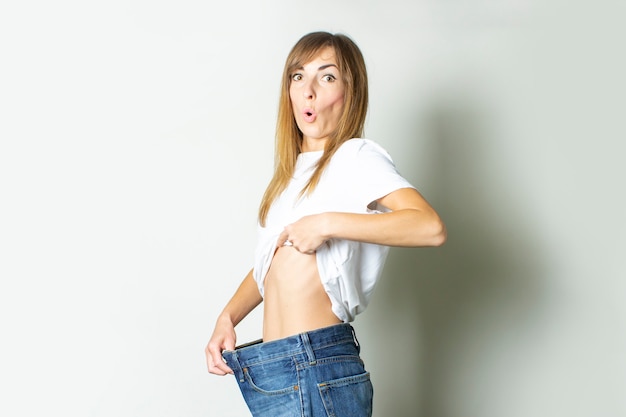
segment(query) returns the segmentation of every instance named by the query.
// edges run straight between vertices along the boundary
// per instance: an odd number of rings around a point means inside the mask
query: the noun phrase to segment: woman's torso
[[[264,340],[271,340],[351,320],[365,308],[384,262],[388,248],[356,242],[334,240],[319,248],[317,253],[312,255],[302,254],[292,247],[286,246],[275,250],[277,238],[285,226],[307,215],[332,211],[336,212],[371,213],[370,204],[379,198],[399,188],[412,186],[398,174],[389,155],[377,143],[364,139],[352,139],[341,145],[326,168],[315,191],[310,195],[300,195],[323,152],[299,153],[293,177],[287,188],[274,203],[268,214],[265,227],[259,228],[259,241],[255,258],[255,277],[264,298]]]
[[[301,253],[291,246],[283,246],[276,251],[265,279],[263,339],[269,341],[312,330],[336,324],[341,322],[332,311],[331,302],[321,283],[315,254],[305,254]]]

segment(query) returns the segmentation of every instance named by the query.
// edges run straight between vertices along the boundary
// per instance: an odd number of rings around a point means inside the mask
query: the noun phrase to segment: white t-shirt
[[[298,155],[294,175],[286,190],[275,200],[268,213],[265,227],[259,226],[253,276],[263,297],[264,291],[264,280],[273,258],[278,237],[286,225],[290,224],[307,215],[330,212],[369,213],[373,215],[389,210],[377,204],[377,200],[398,189],[414,187],[398,173],[389,154],[379,145],[369,139],[349,139],[338,149],[327,166],[315,190],[311,195],[298,198],[301,191],[308,182],[323,151],[306,152]],[[331,301],[334,314],[344,322],[353,321],[356,315],[364,311],[370,300],[373,290],[382,270],[389,248],[381,245],[338,239],[329,239],[316,252],[318,270],[323,286]]]

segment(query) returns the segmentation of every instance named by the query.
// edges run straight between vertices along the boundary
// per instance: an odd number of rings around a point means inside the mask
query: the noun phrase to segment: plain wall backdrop
[[[449,240],[443,248],[393,249],[370,308],[354,322],[375,387],[375,415],[401,417],[553,417],[626,416],[626,297],[624,169],[625,109],[623,3],[518,0],[318,1],[313,3],[233,1],[216,4],[199,0],[90,2],[61,0],[6,2],[0,7],[0,346],[1,416],[154,417],[246,416],[247,411],[234,380],[207,375],[203,352],[215,319],[253,262],[257,206],[272,171],[274,125],[282,65],[291,46],[304,34],[316,30],[347,33],[360,45],[369,68],[371,96],[366,135],[388,149],[399,169],[438,210],[449,228]],[[237,328],[240,342],[260,337],[261,315],[256,311]]]

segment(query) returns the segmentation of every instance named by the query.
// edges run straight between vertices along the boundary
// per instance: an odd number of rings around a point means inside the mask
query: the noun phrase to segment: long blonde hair
[[[336,128],[331,134],[316,168],[307,184],[302,191],[302,195],[312,193],[319,182],[323,172],[332,157],[341,144],[352,138],[362,137],[368,104],[368,86],[367,73],[363,57],[357,45],[349,38],[342,34],[333,34],[325,32],[313,32],[302,37],[293,47],[287,58],[283,73],[276,130],[275,157],[274,174],[264,194],[259,209],[259,223],[264,226],[270,207],[277,197],[285,190],[293,175],[298,154],[302,152],[302,135],[295,121],[289,92],[292,73],[316,57],[321,50],[327,47],[332,47],[335,53],[337,64],[345,86],[344,109]]]

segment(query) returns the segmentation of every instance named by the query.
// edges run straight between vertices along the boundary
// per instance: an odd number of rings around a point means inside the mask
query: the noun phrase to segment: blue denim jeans
[[[360,348],[352,326],[344,323],[274,341],[266,342],[222,352],[227,365],[233,370],[244,398],[251,412],[254,417],[371,417],[373,390],[369,374],[359,356]]]

